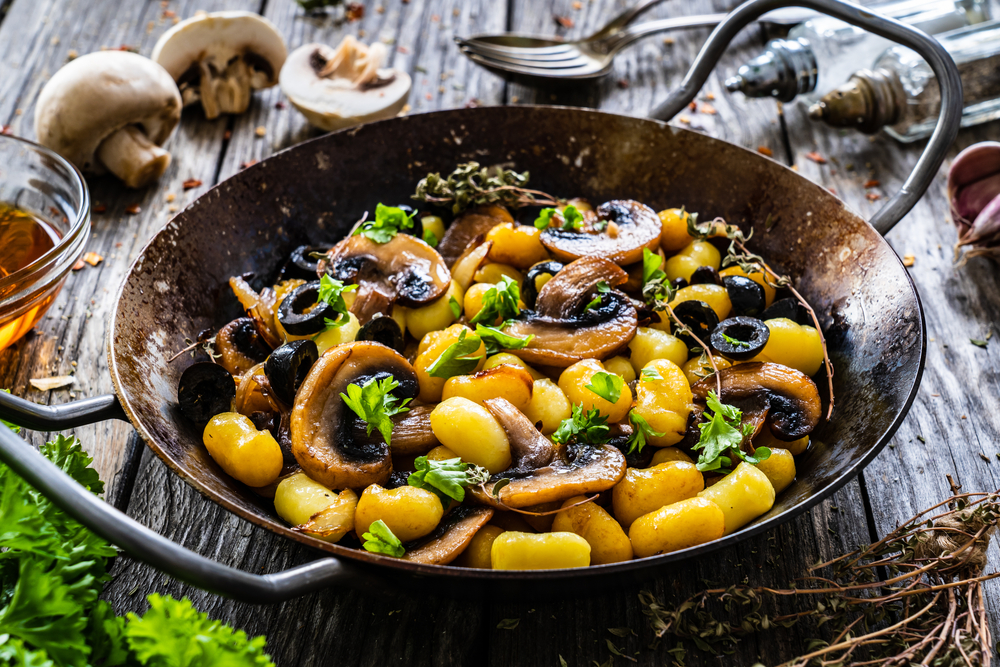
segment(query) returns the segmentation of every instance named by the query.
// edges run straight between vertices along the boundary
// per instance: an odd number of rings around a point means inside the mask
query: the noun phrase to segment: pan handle
[[[172,542],[139,523],[100,499],[79,484],[7,428],[0,426],[0,460],[70,516],[135,559],[144,562],[173,577],[203,589],[245,602],[256,603],[275,603],[311,593],[332,585],[347,585],[373,591],[385,591],[387,584],[356,565],[345,563],[333,558],[324,558],[274,574],[258,575],[247,573],[213,561]]]
[[[116,395],[112,394],[83,399],[59,405],[40,405],[4,392],[0,392],[0,418],[28,429],[47,432],[59,431],[111,419],[129,421]]]
[[[859,6],[836,0],[749,0],[737,8],[713,30],[681,84],[651,115],[662,120],[670,120],[694,99],[730,42],[740,30],[768,11],[789,6],[802,6],[827,14],[901,44],[917,52],[932,68],[941,90],[941,111],[932,135],[915,167],[899,191],[871,218],[870,223],[880,234],[886,234],[908,213],[928,188],[958,133],[962,111],[962,86],[957,66],[940,43],[919,30]]]

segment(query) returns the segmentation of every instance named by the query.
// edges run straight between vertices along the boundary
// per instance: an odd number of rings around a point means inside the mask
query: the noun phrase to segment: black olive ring
[[[320,285],[320,281],[314,281],[302,285],[296,288],[283,299],[278,309],[278,320],[287,333],[296,336],[304,336],[318,333],[324,329],[326,319],[335,319],[336,314],[330,305],[318,300]]]
[[[710,337],[710,343],[714,351],[732,361],[745,361],[753,358],[759,354],[767,344],[770,332],[765,323],[756,318],[744,316],[739,316],[726,319],[720,323]]]
[[[178,404],[183,415],[196,424],[205,424],[218,414],[230,411],[232,401],[235,397],[236,389],[234,378],[225,368],[212,362],[200,362],[191,365],[182,373],[178,386]]]
[[[294,403],[295,395],[313,364],[318,360],[318,348],[315,342],[311,340],[297,340],[284,344],[273,351],[268,357],[264,364],[264,370],[274,395],[288,406]]]

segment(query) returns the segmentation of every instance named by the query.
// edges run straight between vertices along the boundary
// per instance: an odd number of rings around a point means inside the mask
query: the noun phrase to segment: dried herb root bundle
[[[1000,573],[983,574],[988,544],[1000,517],[1000,493],[971,493],[958,495],[915,516],[881,540],[811,568],[806,576],[787,589],[743,586],[710,589],[688,599],[675,608],[668,608],[646,591],[639,596],[657,638],[673,637],[689,640],[702,651],[731,652],[742,638],[778,627],[805,626],[812,637],[803,654],[781,662],[782,667],[887,665],[990,666],[993,650],[983,594],[983,582],[998,577]],[[947,506],[947,511],[929,516]]]

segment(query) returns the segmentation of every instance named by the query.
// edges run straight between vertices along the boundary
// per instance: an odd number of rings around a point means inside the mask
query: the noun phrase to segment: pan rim
[[[790,172],[803,184],[831,198],[867,226],[880,242],[884,243],[901,271],[914,298],[920,329],[917,369],[905,400],[888,427],[865,455],[857,459],[837,478],[793,507],[712,542],[665,554],[616,563],[576,568],[523,571],[471,569],[450,565],[435,565],[414,563],[320,541],[247,511],[222,497],[207,485],[181,468],[159,445],[132,405],[123,389],[118,360],[114,348],[114,338],[125,289],[137,267],[144,261],[147,249],[174,226],[174,221],[229,180],[220,181],[175,215],[147,241],[131,264],[115,294],[115,305],[109,324],[106,343],[108,364],[115,393],[131,423],[146,444],[168,468],[207,499],[245,520],[311,548],[324,557],[342,559],[351,565],[388,567],[386,574],[399,573],[444,579],[460,578],[488,583],[546,581],[571,579],[585,581],[614,575],[653,569],[732,547],[784,524],[814,507],[849,483],[885,448],[909,413],[918,392],[925,366],[927,345],[925,316],[919,294],[913,281],[898,255],[885,238],[876,231],[865,218],[836,196],[780,162],[769,160],[776,166]],[[747,148],[662,121],[591,109],[551,105],[518,105],[518,109],[539,110],[556,110],[640,122],[648,122],[675,133],[690,133],[744,152],[759,160],[769,159]],[[362,129],[424,116],[453,114],[470,115],[503,107],[438,110],[380,121],[321,135],[289,147],[234,175],[262,168],[269,160],[334,135],[353,134]]]

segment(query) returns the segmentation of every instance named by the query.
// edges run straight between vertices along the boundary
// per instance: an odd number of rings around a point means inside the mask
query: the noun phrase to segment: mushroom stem
[[[199,94],[206,118],[213,119],[224,113],[242,114],[248,108],[251,96],[251,80],[248,68],[243,58],[238,58],[219,75],[207,60],[203,60],[198,64],[201,71],[199,87]]]
[[[97,157],[105,167],[132,188],[141,188],[160,178],[170,163],[171,157],[168,152],[155,144],[137,126],[129,125],[114,132],[101,143],[97,150]]]

